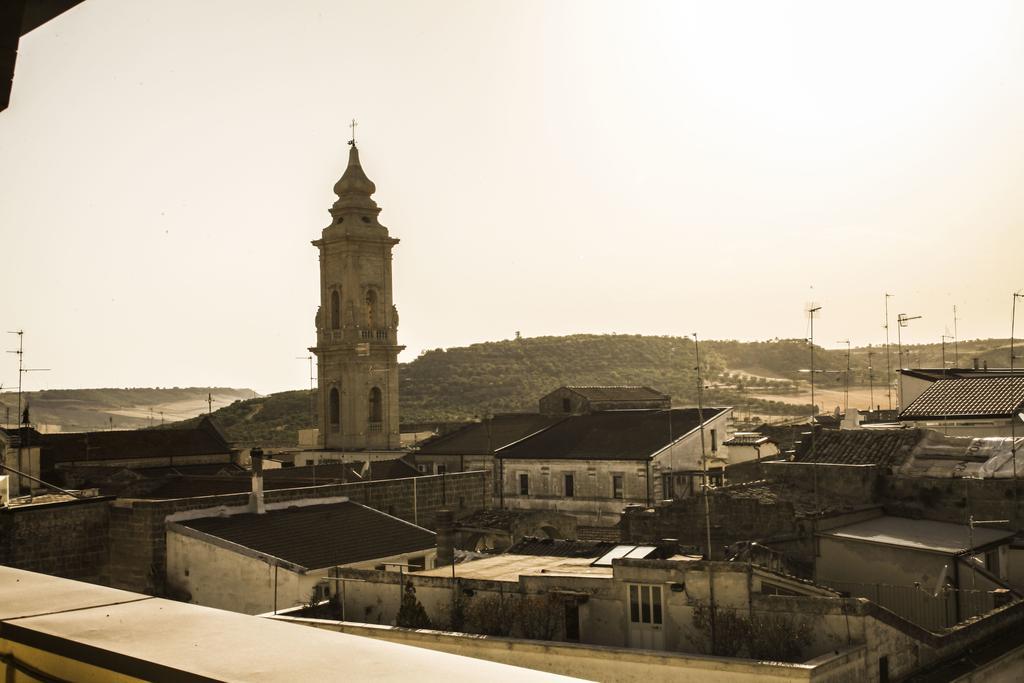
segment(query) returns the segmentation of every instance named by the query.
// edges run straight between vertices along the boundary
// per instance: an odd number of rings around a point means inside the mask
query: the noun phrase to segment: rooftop
[[[507,549],[506,554],[546,556],[551,557],[562,557],[591,558],[596,559],[618,545],[614,542],[583,540],[567,540],[546,538],[540,539],[527,536]]]
[[[417,453],[428,455],[434,454],[439,455],[489,454],[496,450],[537,432],[559,421],[563,417],[553,417],[531,413],[521,414],[501,414],[480,422],[472,423],[445,435],[439,436],[422,443]]]
[[[181,521],[173,524],[310,569],[319,569],[431,549],[436,546],[435,534],[431,531],[354,502],[343,502],[330,504],[270,510],[263,514],[249,513],[223,517],[212,517]]]
[[[499,457],[507,459],[524,458],[602,460],[646,460],[667,446],[699,427],[698,408],[678,408],[669,410],[622,410],[598,412],[590,414],[568,416],[544,430],[498,451]],[[729,408],[703,408],[703,416],[705,424],[725,412]]]
[[[735,432],[731,438],[723,442],[723,445],[730,446],[748,446],[761,445],[770,441],[769,437],[757,432]]]
[[[61,664],[60,678],[71,680],[99,679],[199,681],[308,682],[337,680],[342,670],[347,680],[409,681],[411,671],[422,680],[448,680],[458,671],[458,678],[500,681],[572,680],[540,672],[451,654],[198,606],[0,566],[0,633],[6,641],[28,646],[14,649],[22,665],[55,675],[54,663]],[[62,655],[58,661],[45,653]]]
[[[887,429],[885,430],[819,430],[813,437],[809,435],[805,436],[798,442],[794,458],[796,462],[856,465],[876,465],[888,467],[898,466],[905,462],[924,434],[922,429]]]
[[[1024,375],[1003,375],[999,376],[977,376],[937,380],[926,389],[900,413],[899,418],[905,420],[920,420],[954,418],[1005,418],[1020,412],[1024,409]]]
[[[631,401],[668,400],[669,396],[647,386],[627,386],[566,386],[565,388],[591,401],[605,402],[612,401]]]
[[[975,527],[972,532],[969,526],[934,521],[888,516],[881,516],[875,518],[819,533],[818,535],[950,555],[960,554],[971,548],[980,549],[1003,541],[1009,542],[1015,532],[991,528]]]
[[[50,466],[61,463],[153,458],[198,455],[229,454],[232,450],[224,436],[210,418],[204,417],[195,428],[152,429],[49,434],[41,435],[41,458]]]
[[[455,573],[458,578],[500,581],[517,583],[520,576],[553,575],[579,575],[612,579],[612,566],[598,567],[591,566],[594,557],[554,557],[543,555],[520,555],[507,552],[497,556],[474,560],[456,565]],[[452,568],[448,566],[416,573],[420,576],[431,576],[447,578],[452,577]]]

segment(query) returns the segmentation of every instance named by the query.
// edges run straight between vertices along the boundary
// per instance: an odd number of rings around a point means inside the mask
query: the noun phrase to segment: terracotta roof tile
[[[946,379],[938,380],[925,390],[899,414],[900,419],[917,420],[939,418],[969,418],[1006,417],[1024,409],[1024,376],[989,376]]]

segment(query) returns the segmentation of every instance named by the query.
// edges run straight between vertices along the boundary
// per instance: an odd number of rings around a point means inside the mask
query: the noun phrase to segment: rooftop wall
[[[189,512],[203,517],[203,510],[214,516],[232,508],[239,509],[248,505],[248,493],[161,500],[118,499],[111,508],[109,541],[110,549],[109,582],[111,586],[160,595],[165,593],[166,561],[166,520],[173,515]],[[437,510],[448,506],[457,512],[489,507],[491,482],[488,472],[467,472],[454,474],[273,490],[266,491],[264,495],[267,504],[299,500],[341,496],[433,530]]]

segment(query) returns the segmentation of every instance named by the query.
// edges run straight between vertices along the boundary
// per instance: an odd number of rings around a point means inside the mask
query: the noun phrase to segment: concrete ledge
[[[802,663],[769,662],[694,654],[508,638],[327,620],[290,617],[278,614],[266,618],[414,646],[591,680],[648,683],[665,680],[685,682],[804,681],[819,683],[859,680],[863,678],[864,645],[858,645]]]

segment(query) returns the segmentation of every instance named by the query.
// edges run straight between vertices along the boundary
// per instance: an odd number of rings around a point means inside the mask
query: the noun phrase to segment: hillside
[[[525,338],[428,351],[400,368],[400,399],[402,423],[434,423],[467,420],[490,413],[536,410],[537,398],[561,385],[646,384],[672,395],[677,404],[694,404],[697,396],[693,339],[631,335],[574,335],[562,337]],[[29,393],[34,422],[65,420],[65,429],[99,429],[108,427],[112,415],[115,427],[149,426],[159,422],[162,409],[166,423],[172,422],[169,406],[191,406],[191,412],[177,419],[205,413],[207,391],[214,391],[214,415],[233,441],[266,446],[295,446],[297,429],[313,426],[309,391],[299,390],[253,398],[248,390],[191,388],[187,389],[68,390]],[[744,414],[778,419],[805,416],[810,413],[808,390],[810,351],[803,339],[756,342],[710,341],[700,343],[706,404],[734,405]],[[815,368],[827,372],[816,376],[818,405],[829,411],[842,402],[847,351],[815,349]],[[976,340],[959,343],[960,366],[969,366],[974,356],[988,362],[991,367],[1006,367],[1009,362],[1008,340]],[[868,348],[851,350],[851,406],[868,407]],[[941,344],[905,346],[905,358],[915,366],[942,367]],[[885,349],[874,349],[873,403],[885,405]],[[896,345],[891,348],[893,368],[897,367]],[[947,345],[947,361],[953,359],[952,345]],[[3,399],[10,402],[14,395],[5,392]]]
[[[164,422],[179,421],[208,411],[207,398],[212,395],[214,409],[255,394],[251,390],[216,387],[168,388],[114,388],[29,391],[22,394],[22,405],[30,406],[30,418],[41,430],[84,431],[114,428],[122,429],[152,426]],[[5,425],[17,422],[17,394],[6,390],[0,397],[0,418]]]

